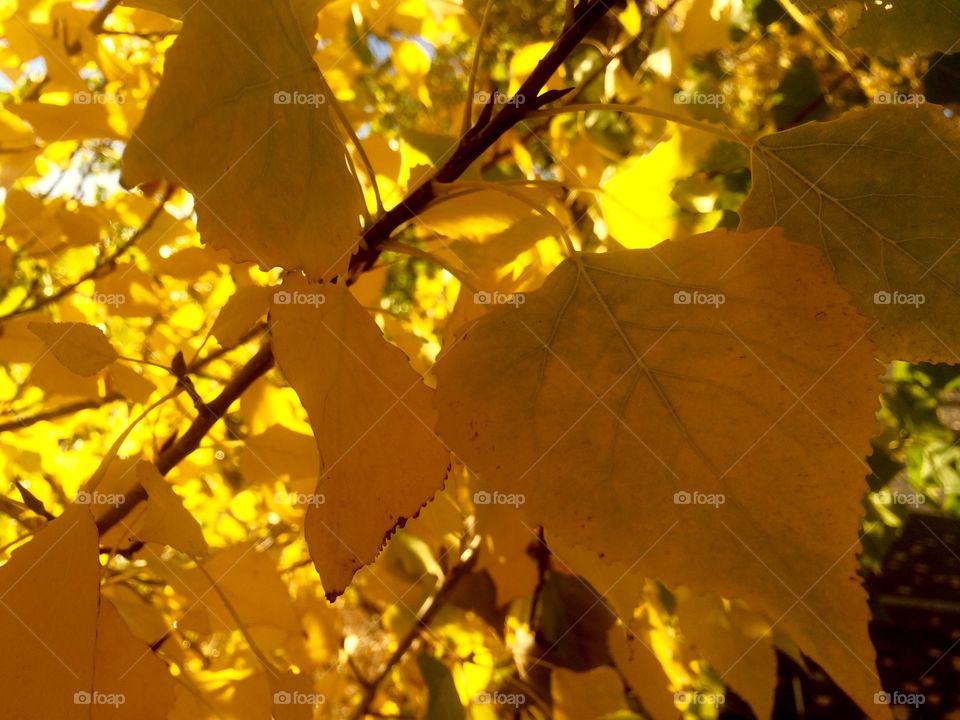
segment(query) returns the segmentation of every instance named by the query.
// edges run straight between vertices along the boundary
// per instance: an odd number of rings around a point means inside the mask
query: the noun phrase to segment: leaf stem
[[[736,133],[728,128],[694,120],[670,112],[633,104],[605,103],[584,103],[537,110],[529,113],[529,117],[548,117],[568,113],[591,111],[609,111],[643,115],[660,119],[718,136],[729,141],[740,142],[749,146],[753,144],[753,139]]]
[[[465,104],[460,133],[461,138],[467,134],[472,124],[472,111],[475,95],[476,81],[482,54],[482,45],[487,33],[490,13],[493,5],[493,0],[487,0],[475,49],[466,93]]]
[[[463,271],[456,268],[430,252],[414,246],[393,240],[391,240],[381,245],[384,250],[405,254],[409,256],[418,258],[435,265],[450,273],[454,277],[466,288],[472,292],[477,292],[475,285],[468,279]]]
[[[473,537],[461,555],[461,561],[449,574],[436,594],[426,600],[420,609],[409,632],[403,637],[383,668],[374,678],[364,685],[364,693],[360,703],[350,716],[351,720],[358,720],[368,714],[372,703],[380,686],[392,670],[401,661],[424,628],[429,629],[429,624],[447,600],[458,583],[472,570],[478,558],[478,550],[482,538],[478,535]]]

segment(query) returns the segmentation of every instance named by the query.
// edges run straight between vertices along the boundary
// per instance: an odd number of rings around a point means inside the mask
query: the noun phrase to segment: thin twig
[[[61,288],[55,293],[38,299],[30,306],[16,309],[1,317],[0,321],[6,320],[35,312],[70,295],[78,287],[86,281],[102,276],[104,268],[113,268],[120,257],[130,249],[144,234],[150,230],[162,213],[167,202],[176,189],[171,186],[165,192],[160,202],[137,230],[127,240],[122,243],[104,260],[83,274],[75,281]]]
[[[364,693],[360,703],[351,715],[351,720],[358,720],[368,714],[372,703],[380,686],[393,669],[399,664],[423,629],[428,629],[431,621],[448,599],[459,582],[471,572],[478,558],[477,552],[480,544],[481,536],[474,536],[461,556],[461,561],[449,574],[435,595],[427,599],[420,609],[410,630],[401,640],[381,671],[365,685]]]
[[[202,410],[185,433],[170,444],[160,453],[156,465],[161,475],[165,475],[196,449],[214,424],[224,416],[230,407],[249,387],[253,383],[273,366],[274,359],[268,343],[264,343],[258,351],[243,367],[233,379],[214,400],[204,405]],[[140,502],[146,499],[146,491],[137,483],[121,504],[112,508],[99,519],[97,524],[101,535],[121,520]]]
[[[567,58],[593,28],[613,8],[614,0],[582,0],[575,8],[573,22],[566,27],[508,103],[490,119],[482,113],[474,126],[462,137],[456,150],[428,181],[423,182],[402,201],[382,216],[363,233],[363,249],[351,258],[351,278],[372,268],[379,256],[383,243],[387,242],[394,231],[411,220],[435,199],[436,193],[435,183],[450,183],[456,180],[484,153],[531,112],[557,99],[558,93],[548,92],[541,95],[543,88]]]

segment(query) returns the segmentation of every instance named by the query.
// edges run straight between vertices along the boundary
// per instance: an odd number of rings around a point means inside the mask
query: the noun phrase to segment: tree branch
[[[197,448],[214,424],[224,416],[230,407],[253,383],[273,366],[274,360],[269,343],[264,343],[254,356],[250,359],[215,399],[203,405],[200,413],[185,433],[162,451],[156,462],[156,466],[162,475],[166,475],[180,462]],[[146,493],[138,483],[131,493],[126,495],[123,503],[111,509],[98,520],[98,528],[101,535],[125,517],[140,502],[146,499]]]
[[[510,129],[525,119],[528,113],[538,109],[545,101],[540,92],[557,70],[583,39],[614,5],[615,0],[581,0],[574,10],[574,19],[563,31],[513,97],[492,119],[484,113],[468,132],[464,134],[452,156],[427,180],[414,189],[403,201],[381,216],[363,234],[364,248],[351,259],[350,278],[371,269],[379,257],[383,246],[395,230],[418,215],[437,197],[433,182],[450,183],[456,180]],[[551,101],[558,98],[549,95]],[[472,98],[466,98],[466,102],[472,102]]]
[[[14,310],[0,318],[1,321],[32,313],[71,294],[80,285],[89,280],[101,277],[106,268],[114,269],[119,258],[131,248],[144,234],[150,230],[162,213],[167,202],[176,189],[171,186],[165,192],[160,202],[137,230],[102,261],[86,272],[75,281],[61,288],[53,294],[36,299],[31,306]]]
[[[20,417],[10,421],[0,423],[0,433],[21,430],[37,423],[71,415],[84,410],[99,408],[106,404],[125,399],[123,395],[113,392],[97,399],[79,401],[42,411],[28,416]]]
[[[409,632],[403,637],[383,668],[373,680],[366,682],[359,678],[364,688],[364,693],[360,703],[351,715],[351,720],[358,720],[368,714],[380,686],[392,670],[404,657],[414,642],[420,635],[423,629],[429,630],[430,623],[452,594],[458,583],[470,573],[478,560],[479,536],[474,536],[462,553],[460,563],[453,568],[435,595],[429,598],[420,609]]]

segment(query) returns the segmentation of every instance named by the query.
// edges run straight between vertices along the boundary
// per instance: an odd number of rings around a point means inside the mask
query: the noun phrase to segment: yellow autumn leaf
[[[62,323],[30,322],[29,329],[40,338],[61,364],[72,372],[84,377],[92,376],[117,359],[118,354],[102,331],[94,326],[75,322]]]
[[[456,454],[506,498],[522,496],[527,519],[612,560],[633,562],[641,574],[739,599],[781,624],[866,709],[879,686],[873,671],[874,651],[868,637],[866,596],[855,576],[864,464],[877,396],[876,367],[865,325],[814,249],[786,242],[777,230],[740,235],[718,232],[663,244],[653,250],[577,256],[557,268],[541,289],[484,317],[437,363],[439,431]],[[784,535],[793,539],[790,553],[777,550]]]
[[[356,181],[348,167],[346,151],[329,104],[334,101],[303,40],[301,27],[287,0],[238,5],[227,0],[211,0],[191,7],[177,41],[166,56],[164,77],[124,155],[123,182],[130,187],[162,178],[186,187],[195,196],[202,239],[216,248],[227,248],[236,262],[253,261],[265,268],[301,269],[316,280],[342,274],[358,243],[362,201]]]
[[[266,315],[270,304],[270,299],[276,289],[270,287],[254,286],[246,286],[237,289],[223,307],[215,320],[210,332],[223,347],[232,347],[238,344],[243,336],[251,330],[260,318]]]
[[[442,488],[449,463],[449,453],[434,433],[434,413],[430,405],[430,392],[401,351],[388,343],[371,317],[344,287],[311,284],[297,277],[288,277],[275,297],[271,312],[273,350],[280,368],[298,394],[309,416],[321,457],[321,468],[313,503],[309,501],[305,524],[306,538],[328,597],[339,596],[359,568],[373,561],[393,531],[419,512],[421,506]]]
[[[677,183],[693,171],[691,153],[686,144],[684,135],[678,132],[673,137],[658,144],[648,154],[630,160],[609,173],[603,184],[600,203],[609,232],[623,247],[631,249],[651,247],[670,237],[675,237],[681,210],[671,196]]]
[[[172,702],[173,680],[167,669],[144,642],[135,638],[110,602],[100,597],[97,531],[88,509],[74,506],[42,530],[34,540],[18,550],[0,570],[0,584],[5,589],[0,607],[0,643],[6,651],[0,654],[0,685],[5,715],[23,720],[48,720],[53,717],[68,720],[101,720],[110,717],[126,720],[164,720]]]
[[[615,666],[620,672],[627,684],[640,699],[647,714],[654,720],[675,720],[678,714],[674,701],[674,693],[669,689],[670,681],[660,661],[651,646],[649,629],[646,622],[640,619],[630,619],[627,624],[619,623],[611,627],[608,633],[608,644]]]
[[[156,542],[169,545],[194,558],[204,557],[209,551],[200,526],[196,520],[183,505],[182,501],[160,474],[155,465],[147,462],[139,462],[135,469],[136,477],[146,492],[148,497],[145,514],[141,526],[134,531],[137,538],[145,542]]]
[[[782,225],[789,239],[821,248],[839,283],[851,294],[860,312],[871,321],[870,333],[883,359],[956,363],[960,337],[957,309],[960,298],[960,254],[956,242],[960,204],[949,189],[960,179],[960,130],[938,105],[877,105],[826,123],[812,123],[761,138],[753,148],[753,189],[741,211],[743,229]],[[915,172],[922,159],[925,172]]]
[[[771,628],[737,603],[727,603],[713,595],[695,595],[684,588],[677,591],[677,616],[682,633],[725,682],[749,703],[758,718],[772,717],[777,679],[777,662]]]
[[[624,691],[624,683],[617,671],[611,667],[601,666],[585,672],[576,672],[559,667],[551,673],[551,693],[554,704],[554,720],[598,720],[620,712],[629,711]]]

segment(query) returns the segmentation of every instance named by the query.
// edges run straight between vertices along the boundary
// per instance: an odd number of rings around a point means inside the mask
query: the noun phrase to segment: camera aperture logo
[[[473,500],[475,505],[499,505],[515,507],[515,508],[525,504],[525,495],[519,493],[515,494],[511,494],[499,492],[478,491],[474,493]]]
[[[474,303],[480,305],[513,305],[518,307],[524,304],[526,300],[525,295],[519,293],[515,294],[496,292],[479,291],[474,294]]]
[[[926,103],[926,97],[922,94],[894,92],[878,92],[873,99],[875,104],[886,105],[911,105],[918,107]]]
[[[926,299],[924,294],[916,293],[905,293],[897,291],[879,291],[874,294],[874,305],[883,305],[910,306],[917,308],[925,303]]]
[[[688,291],[682,290],[675,293],[673,300],[675,305],[703,305],[718,308],[726,302],[726,296],[722,293],[709,293],[696,290]]]
[[[674,703],[684,706],[710,705],[715,707],[719,707],[725,704],[725,695],[721,693],[703,693],[695,691],[679,691],[674,694]]]
[[[77,303],[94,303],[110,307],[119,308],[127,303],[127,296],[122,293],[111,293],[95,292],[91,295],[76,294],[74,297]]]
[[[479,705],[491,705],[506,706],[516,708],[520,707],[526,704],[526,696],[521,693],[505,693],[501,691],[494,691],[492,692],[482,692],[477,694],[474,698],[474,704]]]
[[[320,93],[307,93],[296,91],[291,92],[287,91],[277,91],[272,98],[275,105],[308,106],[318,108],[326,103],[326,98],[324,94]]]
[[[678,105],[691,105],[717,107],[723,106],[726,102],[725,94],[719,93],[706,93],[695,91],[679,91],[673,95],[673,102]]]
[[[302,305],[318,307],[324,304],[326,299],[324,294],[320,293],[305,293],[297,291],[291,292],[281,290],[274,293],[273,302],[278,305]]]
[[[73,95],[73,103],[79,105],[125,105],[126,99],[122,94],[99,92],[79,91]]]
[[[883,489],[876,492],[876,497],[879,502],[885,505],[902,505],[914,507],[925,504],[928,498],[922,493],[906,493],[895,490]]]

